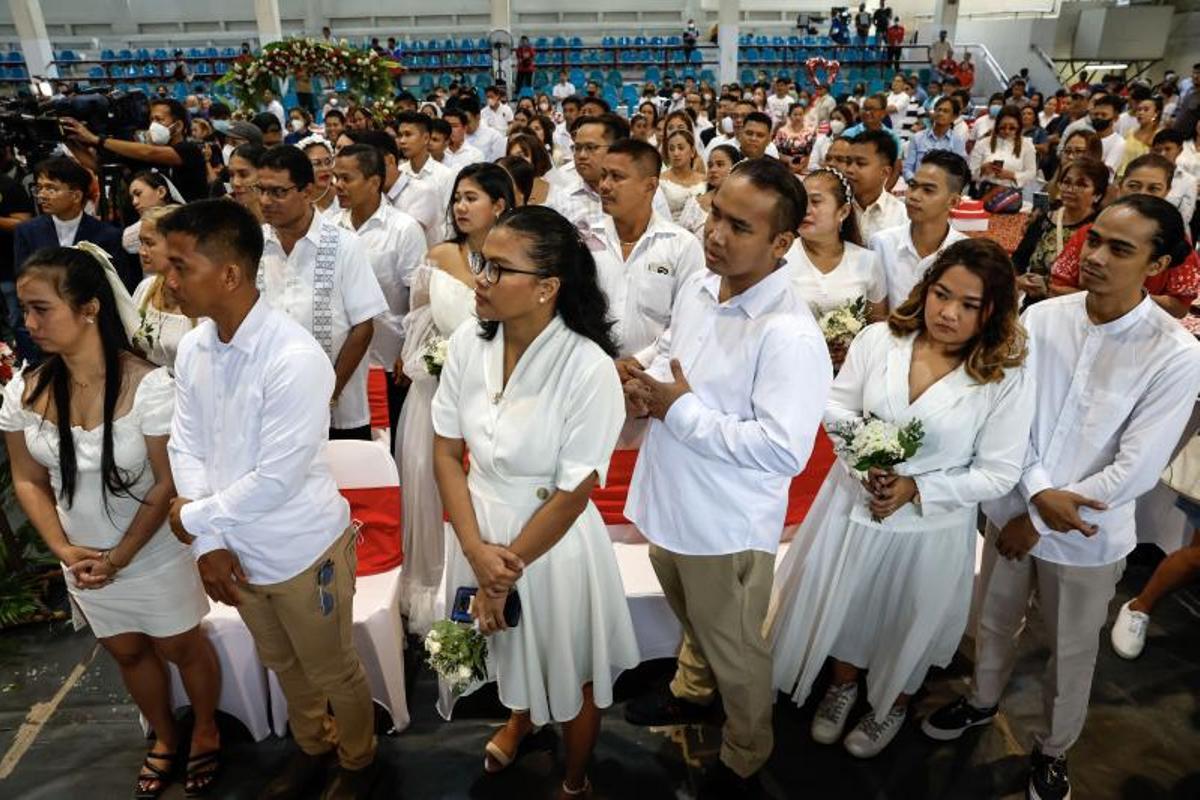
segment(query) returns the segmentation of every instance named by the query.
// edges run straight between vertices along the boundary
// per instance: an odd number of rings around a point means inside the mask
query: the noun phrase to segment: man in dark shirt
[[[29,195],[18,181],[8,175],[11,164],[11,148],[5,144],[0,150],[0,290],[3,294],[4,302],[3,312],[9,331],[17,331],[21,324],[20,314],[15,287],[15,273],[19,265],[15,264],[13,249],[13,232],[17,226],[33,218],[33,206]]]
[[[882,44],[886,42],[886,34],[892,19],[893,11],[886,7],[886,0],[880,0],[879,7],[875,11],[873,17],[877,39],[877,43]]]
[[[164,172],[187,201],[207,198],[207,174],[204,154],[198,145],[186,139],[190,129],[190,122],[183,106],[174,98],[155,98],[150,101],[149,125],[145,143],[120,140],[98,135],[76,120],[62,117],[63,128],[70,138],[71,149],[81,163],[94,172],[99,172],[99,164],[109,161],[114,156],[131,163],[135,169],[152,168]]]

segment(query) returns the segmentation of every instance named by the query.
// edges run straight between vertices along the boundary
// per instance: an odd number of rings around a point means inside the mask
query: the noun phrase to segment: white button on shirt
[[[282,311],[311,333],[313,326],[314,276],[323,217],[315,213],[308,233],[294,244],[291,255],[285,253],[276,233],[270,225],[264,225],[264,248],[260,267],[263,279],[263,296],[272,307]],[[327,221],[340,232],[333,272],[331,357],[335,362],[351,328],[388,310],[387,301],[372,270],[370,261],[362,244],[353,233]],[[370,419],[366,389],[368,358],[364,357],[345,386],[332,412],[332,427],[340,429],[368,426]]]
[[[1030,554],[1045,561],[1076,566],[1109,565],[1126,556],[1136,545],[1135,500],[1157,484],[1200,394],[1200,344],[1148,296],[1134,309],[1111,323],[1095,324],[1087,316],[1085,291],[1034,304],[1021,318],[1029,335],[1028,368],[1036,380],[1037,403],[1026,466],[1019,487],[1002,500],[984,505],[984,512],[998,526],[1028,510],[1041,538]],[[1079,509],[1082,519],[1099,527],[1097,535],[1087,538],[1077,531],[1058,533],[1048,528],[1029,499],[1047,488],[1067,490],[1109,505],[1106,511]]]
[[[879,257],[875,252],[848,242],[844,243],[843,258],[831,272],[822,272],[811,261],[801,239],[797,237],[785,257],[785,267],[791,275],[796,290],[817,316],[863,297],[870,303],[877,303],[887,298],[887,283]]]
[[[901,225],[907,225],[909,221],[904,201],[889,192],[885,189],[871,205],[864,209],[855,200],[854,208],[860,231],[864,241],[868,242],[877,233],[886,229]]]
[[[390,372],[399,356],[404,337],[402,322],[409,309],[408,291],[414,271],[424,258],[426,251],[426,240],[420,225],[409,215],[394,208],[381,197],[378,209],[356,230],[353,226],[350,209],[343,210],[338,219],[338,224],[347,230],[354,232],[367,252],[373,272],[387,302],[387,310],[374,319],[374,332],[369,351],[370,362]]]
[[[672,552],[690,555],[720,555],[752,550],[775,553],[783,526],[791,478],[805,468],[824,412],[833,375],[827,345],[809,309],[792,287],[789,271],[780,268],[750,289],[722,303],[719,299],[721,276],[698,272],[681,288],[668,334],[661,338],[656,358],[648,371],[659,380],[671,380],[670,358],[678,359],[692,390],[672,404],[664,420],[652,420],[632,477],[625,513],[649,541]]]
[[[596,262],[599,283],[609,302],[609,316],[616,321],[615,332],[622,356],[630,356],[651,346],[669,324],[673,305],[679,290],[693,273],[706,270],[702,246],[693,234],[657,214],[652,214],[649,225],[626,259],[622,257],[620,241],[611,216],[603,215],[592,228],[581,230]],[[651,350],[642,363],[648,363],[653,354]]]
[[[168,447],[175,485],[180,496],[193,500],[182,509],[182,523],[196,539],[192,547],[197,557],[216,549],[227,549],[237,556],[251,584],[264,585],[286,581],[311,565],[349,525],[349,507],[337,489],[323,454],[328,429],[328,403],[336,378],[328,358],[308,332],[260,298],[227,344],[220,341],[215,323],[205,319],[181,341],[175,363],[176,405]]]
[[[879,256],[887,283],[889,309],[895,309],[905,301],[914,287],[918,284],[925,273],[944,249],[955,242],[969,238],[950,226],[945,238],[936,251],[921,259],[912,241],[911,226],[907,223],[887,229],[871,236],[869,248]]]

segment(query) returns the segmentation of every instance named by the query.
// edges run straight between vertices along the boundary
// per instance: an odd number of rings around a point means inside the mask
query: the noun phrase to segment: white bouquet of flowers
[[[449,342],[446,338],[434,335],[426,343],[422,357],[428,373],[435,378],[439,377],[447,357]]]
[[[846,345],[866,326],[868,319],[868,304],[865,297],[860,296],[856,299],[848,302],[823,314],[818,317],[818,323],[828,344],[834,344],[838,343]]]
[[[424,640],[427,662],[440,678],[444,680],[455,695],[461,694],[471,683],[486,679],[486,660],[488,651],[486,638],[472,626],[448,620],[436,621]]]
[[[871,468],[889,470],[912,457],[919,449],[924,435],[922,422],[918,419],[911,420],[902,427],[872,416],[861,419],[835,424],[829,431],[836,439],[835,450],[848,464],[856,477],[861,480],[866,478]],[[875,517],[876,522],[882,521]]]

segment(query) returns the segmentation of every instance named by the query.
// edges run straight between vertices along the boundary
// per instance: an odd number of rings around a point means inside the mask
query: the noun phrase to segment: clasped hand
[[[504,598],[523,574],[524,564],[521,558],[503,546],[481,542],[465,553],[478,582],[481,594],[493,599],[499,599],[502,603]]]
[[[874,518],[881,521],[892,515],[900,508],[911,501],[917,495],[917,485],[911,477],[900,476],[889,470],[872,467],[861,483],[870,495],[869,508]]]
[[[618,372],[622,379],[628,413],[634,417],[651,416],[661,420],[665,418],[670,408],[680,397],[692,391],[677,359],[671,359],[670,364],[673,380],[669,382],[658,381],[640,368],[623,360],[618,363]]]
[[[1107,504],[1070,491],[1058,489],[1047,489],[1040,492],[1031,499],[1044,523],[1056,532],[1068,532],[1077,530],[1089,537],[1094,536],[1099,530],[1098,526],[1085,522],[1080,513],[1081,507],[1102,511],[1108,508]]]

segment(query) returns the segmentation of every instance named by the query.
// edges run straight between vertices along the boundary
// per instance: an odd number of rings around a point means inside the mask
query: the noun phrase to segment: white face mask
[[[292,119],[290,122],[290,126],[292,131],[297,133],[303,130],[305,124],[303,119]]]
[[[151,143],[157,145],[165,145],[170,141],[171,135],[170,128],[156,121],[150,124],[148,131],[148,138]]]
[[[226,144],[222,149],[223,163],[228,164],[234,150],[235,149],[233,145]]]
[[[723,132],[727,135],[733,133],[734,129],[734,123],[732,118],[727,116],[721,120],[721,127]]]
[[[831,133],[835,136],[841,135],[845,129],[846,123],[840,120],[831,120],[830,125]]]
[[[541,103],[539,107],[541,111],[546,112],[550,111],[550,105],[547,103]]]

